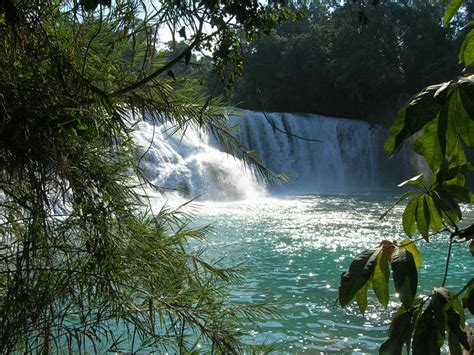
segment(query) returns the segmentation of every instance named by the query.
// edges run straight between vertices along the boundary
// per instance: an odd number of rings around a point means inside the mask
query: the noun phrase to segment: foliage
[[[239,59],[230,47],[240,29],[249,38],[269,29],[289,14],[279,3],[263,7],[258,1],[224,2],[209,0],[198,3],[162,1],[147,5],[141,1],[83,0],[79,1],[5,0],[0,3],[0,74],[0,352],[79,352],[141,349],[177,352],[195,351],[200,343],[218,352],[233,353],[244,350],[239,326],[250,315],[265,315],[269,308],[231,307],[225,304],[225,284],[234,280],[239,269],[226,269],[208,263],[201,258],[202,251],[190,251],[187,240],[203,238],[206,230],[188,228],[188,217],[176,211],[153,211],[145,193],[151,185],[138,167],[140,156],[130,135],[136,121],[145,116],[152,120],[174,124],[177,130],[192,125],[211,132],[232,153],[255,165],[262,175],[271,177],[255,156],[233,138],[226,123],[225,115],[211,104],[191,79],[184,85],[171,69],[180,63],[189,64],[197,48],[212,50],[217,64],[222,68]],[[186,40],[182,50],[171,54],[156,47],[158,27],[166,25]],[[204,25],[213,26],[213,33],[204,32]]]
[[[404,100],[425,86],[443,81],[455,75],[460,70],[452,53],[459,49],[461,32],[455,27],[443,28],[439,22],[440,4],[430,1],[404,2],[382,1],[376,6],[362,2],[354,4],[350,2],[306,1],[302,8],[309,16],[301,21],[283,23],[271,36],[264,36],[245,48],[246,56],[243,78],[237,84],[231,100],[240,107],[257,110],[292,112],[308,112],[333,116],[355,118],[379,122],[397,109]]]
[[[431,171],[431,176],[418,175],[400,184],[400,187],[416,187],[403,194],[396,204],[408,199],[402,218],[404,231],[410,239],[418,232],[422,238],[397,242],[383,241],[378,248],[364,251],[351,264],[348,271],[342,274],[338,300],[342,306],[349,304],[355,295],[362,313],[368,301],[365,286],[371,283],[380,303],[386,307],[388,302],[389,264],[391,265],[393,280],[401,305],[394,315],[389,332],[389,338],[380,346],[380,354],[401,354],[404,344],[416,354],[438,354],[446,339],[451,353],[460,355],[463,349],[472,352],[472,340],[465,326],[465,308],[473,315],[474,279],[469,280],[460,290],[449,290],[445,287],[451,255],[451,248],[454,243],[465,243],[473,256],[474,234],[474,224],[460,229],[459,223],[462,218],[461,204],[474,202],[473,195],[466,185],[466,175],[474,170],[467,150],[473,147],[474,127],[474,76],[472,72],[474,61],[470,52],[474,42],[472,31],[466,35],[458,60],[466,68],[458,78],[436,85],[428,86],[410,99],[401,110],[385,145],[385,150],[390,154],[395,153],[408,138],[416,134],[413,144],[415,151],[423,157]],[[431,295],[417,297],[418,270],[421,265],[421,256],[415,244],[422,239],[428,242],[431,235],[449,231],[449,239],[445,275],[440,287],[434,289]],[[445,12],[444,23],[446,27],[463,2],[453,0]],[[363,292],[362,300],[356,297]]]

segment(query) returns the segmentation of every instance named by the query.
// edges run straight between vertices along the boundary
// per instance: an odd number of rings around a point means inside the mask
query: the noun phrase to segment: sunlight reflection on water
[[[199,223],[212,225],[216,234],[207,240],[207,257],[213,260],[223,259],[226,264],[235,264],[244,261],[248,269],[243,282],[232,290],[230,303],[276,302],[280,313],[279,318],[263,320],[259,325],[247,324],[249,335],[246,340],[251,343],[276,343],[278,352],[314,351],[375,352],[387,334],[391,313],[399,304],[391,301],[387,311],[374,303],[374,294],[369,290],[369,305],[365,316],[360,315],[354,303],[343,310],[336,303],[340,274],[347,269],[352,258],[365,249],[376,246],[382,239],[399,240],[405,239],[400,220],[403,207],[398,207],[385,219],[379,222],[378,217],[393,202],[397,195],[390,193],[373,194],[305,196],[225,203],[201,202],[193,207]],[[429,294],[431,288],[440,284],[443,276],[446,250],[446,237],[438,236],[432,240],[428,249],[424,243],[419,244],[424,259],[420,278],[419,292]],[[472,273],[470,268],[471,258],[465,246],[455,244],[447,287],[461,288]],[[465,214],[473,215],[471,209]]]

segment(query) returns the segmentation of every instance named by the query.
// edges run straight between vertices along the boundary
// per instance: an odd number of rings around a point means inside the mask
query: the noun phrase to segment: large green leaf
[[[470,117],[468,113],[464,107],[459,107],[457,111],[457,118],[458,118],[457,122],[459,134],[463,141],[466,146],[470,148],[474,147],[474,121]],[[474,112],[473,115],[474,118]]]
[[[472,278],[470,282],[471,284],[470,286],[464,295],[463,298],[462,303],[463,301],[463,306],[468,309],[470,313],[474,315],[474,284]]]
[[[418,198],[414,197],[416,198],[411,199],[407,205],[403,214],[402,219],[403,226],[404,230],[407,235],[407,236],[411,237],[415,234],[416,230],[416,213],[418,201]]]
[[[382,251],[384,252],[379,253],[376,260],[376,264],[373,275],[372,280],[372,286],[375,293],[380,303],[386,308],[388,304],[389,300],[389,277],[390,275],[388,258],[387,254],[387,250]]]
[[[452,355],[463,355],[463,351],[461,347],[461,345],[457,336],[450,331],[448,333],[448,344],[449,354]]]
[[[474,30],[471,30],[466,36],[461,47],[461,49],[459,55],[459,63],[464,63],[465,67],[468,67],[472,65],[474,61]]]
[[[450,335],[454,335],[458,341],[466,350],[470,351],[470,346],[468,336],[464,330],[462,326],[461,317],[453,308],[447,309],[447,322]],[[453,338],[450,342],[454,342]]]
[[[434,200],[436,204],[440,209],[444,222],[453,227],[457,221],[462,217],[462,214],[459,205],[450,193],[446,191],[442,188],[437,188],[433,190],[431,195]]]
[[[369,286],[370,288],[370,281],[371,280],[367,281],[365,285],[356,292],[356,300],[359,310],[362,314],[364,314],[367,308],[368,302],[368,297],[367,297]]]
[[[412,320],[413,312],[406,310],[395,315],[390,325],[389,335],[388,333],[389,338],[382,344],[379,350],[379,354],[384,355],[398,355],[402,353],[402,349],[404,344],[409,342],[412,334],[413,329]]]
[[[451,295],[447,289],[443,287],[435,288],[432,297],[432,303],[434,314],[434,321],[437,329],[438,347],[440,347],[444,344],[446,332],[447,318],[445,307],[447,304],[451,302]]]
[[[366,250],[360,254],[354,259],[349,267],[349,270],[341,275],[341,281],[339,289],[339,304],[344,307],[351,302],[358,290],[365,286],[372,274],[375,268],[377,256],[381,249],[380,247],[376,249],[372,249]]]
[[[460,7],[464,2],[464,0],[452,0],[449,4],[445,11],[443,19],[443,25],[446,27],[453,17],[457,12]]]
[[[422,260],[421,254],[416,245],[413,241],[407,240],[402,240],[404,241],[400,242],[400,246],[405,248],[405,249],[411,253],[414,259],[416,267],[419,269],[421,268]]]
[[[413,355],[436,355],[440,354],[440,349],[438,345],[438,330],[435,321],[435,313],[431,302],[420,317],[416,325],[415,331],[413,337],[413,344],[412,348],[413,352]]]
[[[467,113],[470,120],[474,120],[474,74],[469,76],[462,77],[458,80],[457,91],[461,100],[463,106]]]
[[[440,231],[443,227],[441,214],[439,208],[435,203],[434,199],[429,195],[425,195],[425,199],[427,203],[428,210],[430,217],[430,228],[434,231]]]
[[[444,96],[439,93],[438,89],[449,91],[449,84],[447,87],[444,82],[443,84],[435,85],[427,87],[408,101],[408,102],[399,112],[397,120],[392,127],[389,138],[387,140],[384,147],[387,153],[391,154],[398,150],[403,142],[409,137],[422,129],[425,125],[436,117],[441,107],[440,98]],[[433,96],[438,92],[437,98]]]
[[[418,200],[416,212],[416,223],[419,231],[423,238],[428,241],[429,239],[429,233],[430,217],[428,205],[426,199],[426,195],[418,196]]]
[[[413,255],[403,247],[396,247],[393,253],[391,263],[395,288],[403,305],[408,308],[412,305],[415,295],[416,295],[418,278],[415,261]]]
[[[444,156],[442,147],[441,147],[439,139],[438,132],[439,114],[436,119],[432,120],[426,124],[423,134],[418,137],[415,141],[413,145],[414,150],[419,154],[423,155],[430,168],[434,171],[441,165]]]

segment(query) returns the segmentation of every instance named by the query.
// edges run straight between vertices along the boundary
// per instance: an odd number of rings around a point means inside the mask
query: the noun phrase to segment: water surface
[[[395,201],[397,194],[391,192],[343,195],[312,195],[222,203],[203,202],[193,207],[199,223],[213,225],[216,234],[207,240],[207,257],[214,260],[224,258],[225,264],[234,264],[245,261],[248,270],[242,283],[232,291],[230,302],[241,303],[276,302],[281,316],[254,324],[245,325],[250,334],[245,340],[250,343],[271,343],[276,345],[278,351],[286,353],[324,351],[375,353],[386,336],[391,315],[399,303],[392,293],[392,301],[387,310],[376,304],[374,292],[369,290],[369,306],[364,317],[359,313],[355,303],[344,309],[340,308],[336,300],[340,276],[348,267],[352,259],[363,250],[377,246],[380,241],[386,239],[399,241],[406,239],[400,222],[403,209],[398,207],[386,219],[378,221],[380,214]],[[427,295],[432,288],[440,286],[444,273],[448,239],[446,235],[434,236],[429,244],[418,242],[423,258],[418,292]],[[472,262],[467,245],[454,245],[449,277],[446,286],[454,291],[459,290],[472,275]],[[474,213],[471,207],[465,210],[465,225]]]

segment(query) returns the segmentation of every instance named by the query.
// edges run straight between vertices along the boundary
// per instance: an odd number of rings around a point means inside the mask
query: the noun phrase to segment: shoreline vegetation
[[[200,343],[217,353],[238,353],[250,348],[241,341],[240,321],[274,312],[272,308],[260,305],[231,306],[225,303],[226,285],[238,279],[240,268],[221,268],[202,259],[200,250],[189,251],[188,240],[205,238],[206,229],[191,229],[188,216],[178,211],[164,209],[155,214],[150,212],[147,189],[160,189],[149,182],[139,168],[141,155],[134,145],[130,129],[145,115],[160,123],[167,122],[182,130],[191,125],[209,132],[236,156],[251,164],[263,177],[276,178],[239,144],[229,132],[223,111],[202,91],[197,78],[177,79],[173,71],[176,64],[192,65],[193,55],[199,48],[214,52],[214,62],[221,72],[231,70],[237,58],[232,47],[238,32],[253,38],[260,31],[267,31],[291,14],[278,3],[266,7],[256,2],[222,4],[218,1],[179,3],[163,1],[147,5],[141,1],[73,0],[69,1],[5,0],[0,5],[1,68],[0,98],[2,121],[0,127],[0,353],[21,352],[52,353],[62,351],[150,350],[192,353]],[[186,47],[174,57],[154,47],[158,28],[169,24]],[[115,335],[110,324],[121,324],[125,333]],[[210,33],[203,30],[204,25],[214,27]]]

